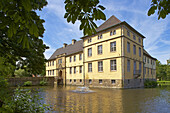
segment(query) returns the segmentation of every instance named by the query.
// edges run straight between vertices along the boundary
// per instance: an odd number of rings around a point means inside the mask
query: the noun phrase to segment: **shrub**
[[[5,102],[0,109],[0,112],[5,113],[43,113],[48,110],[50,110],[48,106],[47,105],[42,103],[40,98],[39,97],[38,92],[35,92],[34,96],[30,89],[26,91],[25,91],[19,88],[17,88],[14,93],[11,97],[11,99]]]
[[[43,86],[47,85],[47,83],[46,79],[42,79],[44,80],[40,81],[40,85]]]
[[[28,82],[24,82],[24,86],[31,86],[32,85],[32,81],[26,81]]]
[[[157,86],[157,82],[156,81],[148,80],[149,79],[145,80],[144,85],[146,88],[155,88]]]

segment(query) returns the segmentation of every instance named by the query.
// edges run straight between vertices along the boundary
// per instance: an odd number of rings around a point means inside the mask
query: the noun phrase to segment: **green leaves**
[[[96,33],[96,30],[94,30],[98,27],[97,26],[94,22],[94,20],[106,20],[106,18],[105,14],[101,11],[106,9],[101,5],[98,5],[99,1],[100,0],[73,0],[75,1],[69,0],[65,0],[64,4],[65,3],[66,4],[65,7],[66,12],[64,16],[64,18],[66,18],[68,23],[71,22],[74,24],[77,20],[81,22],[80,26],[80,30],[83,30],[84,35],[91,35]]]
[[[153,6],[149,9],[148,14],[149,17],[150,15],[155,13],[155,11],[157,8],[157,6]]]
[[[149,16],[155,13],[156,10],[158,10],[157,14],[158,16],[158,21],[161,17],[162,19],[166,18],[166,14],[167,16],[170,12],[170,7],[169,3],[170,5],[170,0],[152,0],[151,8],[150,8],[148,12],[148,16]]]

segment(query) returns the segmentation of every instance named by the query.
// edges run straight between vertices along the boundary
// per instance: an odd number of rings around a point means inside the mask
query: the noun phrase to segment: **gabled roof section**
[[[144,49],[143,52],[145,55],[155,60],[157,60],[157,59],[153,57]]]
[[[67,45],[64,49],[63,47],[56,50],[48,60],[52,60],[57,58],[56,57],[57,55],[66,54],[66,56],[69,55],[83,51],[83,40],[79,40],[81,41],[76,41],[75,44],[71,45],[73,44]]]
[[[97,32],[112,26],[117,24],[121,23],[121,21],[113,15],[101,25],[96,29]]]

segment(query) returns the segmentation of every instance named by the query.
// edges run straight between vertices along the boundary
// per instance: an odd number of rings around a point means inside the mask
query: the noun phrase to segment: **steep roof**
[[[102,24],[96,29],[96,31],[100,31],[107,28],[117,24],[121,23],[121,21],[113,15],[111,17]]]
[[[145,55],[155,60],[157,60],[157,59],[153,57],[144,49],[143,52]]]
[[[79,52],[83,51],[83,40],[79,40],[81,41],[76,41],[75,44],[71,45],[73,44],[67,45],[64,49],[63,47],[56,50],[48,60],[52,60],[56,58],[57,55],[66,54],[66,56],[69,55]]]
[[[96,27],[96,32],[100,32],[105,30],[116,26],[123,25],[127,26],[132,30],[137,33],[143,38],[145,38],[145,37],[131,26],[126,22],[124,20],[123,22],[121,21],[113,15],[112,16],[97,28]],[[90,37],[88,36],[84,36],[80,38],[83,39],[87,37]],[[94,33],[93,35],[95,35]]]

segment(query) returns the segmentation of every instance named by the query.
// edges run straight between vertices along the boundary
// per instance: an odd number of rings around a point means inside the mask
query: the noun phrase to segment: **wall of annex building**
[[[81,53],[77,53],[66,57],[66,79],[83,79],[83,52],[79,52]],[[76,66],[76,73],[74,73],[74,69]],[[74,62],[74,55],[76,59]],[[81,54],[81,58],[80,60],[80,56]],[[71,57],[71,61],[70,63],[70,59]],[[70,74],[70,70],[71,68],[71,72]]]
[[[156,79],[156,60],[149,57],[145,55],[144,56],[144,73],[145,79]]]
[[[121,77],[122,73],[121,58],[119,57],[120,58],[115,58],[109,59],[99,60],[99,61],[103,61],[103,70],[104,71],[100,72],[98,70],[98,60],[89,62],[90,63],[92,63],[92,72],[88,72],[88,63],[86,63],[84,64],[85,68],[85,79],[122,79],[122,75]],[[116,70],[111,71],[110,60],[116,60]]]
[[[46,63],[46,76],[56,76],[54,77],[58,76],[60,69],[62,71],[62,75],[64,78],[65,72],[65,65],[66,61],[65,63],[65,57],[61,55],[57,56],[55,60],[51,60],[47,62]],[[50,64],[51,63],[51,65],[47,65]]]

